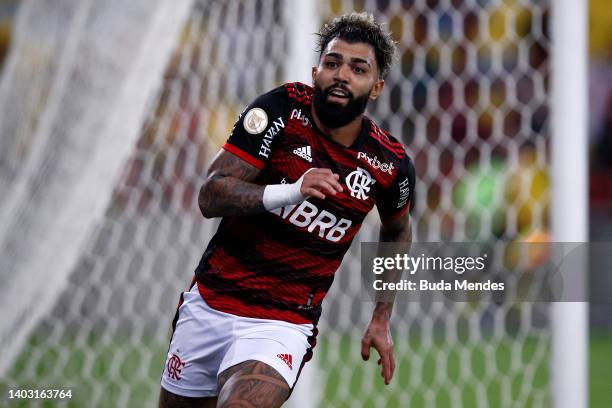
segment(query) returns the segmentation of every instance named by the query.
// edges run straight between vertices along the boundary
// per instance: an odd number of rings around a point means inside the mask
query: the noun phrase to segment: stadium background
[[[162,85],[150,95],[144,124],[115,184],[103,218],[95,221],[95,228],[84,243],[65,242],[82,248],[60,297],[35,326],[0,380],[0,391],[16,386],[71,385],[74,390],[73,406],[146,406],[155,401],[172,311],[216,223],[201,218],[194,202],[207,164],[227,135],[239,111],[257,95],[287,79],[288,20],[281,1],[195,1],[164,71]],[[347,10],[368,10],[386,19],[400,47],[399,61],[389,77],[384,97],[369,109],[373,117],[405,142],[416,163],[418,196],[415,211],[415,229],[417,240],[513,240],[546,239],[549,228],[549,147],[550,139],[549,108],[549,3],[545,1],[381,1],[352,1],[316,2],[321,21]],[[550,335],[547,305],[495,307],[485,305],[399,304],[393,316],[399,367],[394,384],[384,391],[375,366],[359,362],[359,338],[371,307],[359,299],[358,248],[352,248],[325,305],[317,356],[317,378],[309,379],[321,406],[502,406],[549,406]],[[612,17],[606,0],[590,1],[589,133],[590,137],[590,240],[609,240],[612,232]],[[609,308],[594,305],[590,310],[590,402],[593,407],[610,406],[606,386],[612,373],[612,314]],[[36,143],[35,133],[20,129],[0,135],[3,195]],[[0,61],[5,61],[15,41],[14,24],[21,2],[0,1]],[[44,56],[36,55],[36,44],[29,44],[31,62],[45,64]],[[592,276],[593,284],[612,287],[609,276]],[[375,240],[376,229],[365,227],[360,239]],[[39,93],[38,110],[45,110],[45,95]]]

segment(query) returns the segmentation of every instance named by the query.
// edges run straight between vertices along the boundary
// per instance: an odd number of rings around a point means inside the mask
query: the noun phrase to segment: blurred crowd
[[[17,0],[0,0],[0,72],[11,42],[11,31],[14,17],[17,6]]]
[[[589,72],[590,76],[589,103],[590,160],[590,235],[593,240],[609,240],[612,236],[612,9],[608,0],[590,0],[590,18],[589,31],[590,61]]]
[[[590,0],[590,10],[589,39],[590,53],[589,126],[591,146],[590,156],[591,160],[591,208],[597,221],[603,218],[609,218],[612,213],[612,9],[608,0]],[[593,226],[597,234],[599,222],[594,222]],[[612,235],[612,225],[608,226],[608,230]]]

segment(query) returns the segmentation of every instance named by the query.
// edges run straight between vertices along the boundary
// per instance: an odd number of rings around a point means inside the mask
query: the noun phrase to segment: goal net
[[[296,55],[293,33],[303,17],[319,24],[343,12],[366,10],[385,21],[399,44],[399,60],[386,81],[385,91],[368,113],[406,144],[415,164],[417,177],[414,229],[417,241],[519,241],[548,233],[549,189],[549,113],[549,2],[520,0],[346,0],[316,1],[311,17],[293,13],[294,2],[277,0],[35,1],[22,1],[14,26],[14,41],[0,81],[0,294],[4,322],[0,322],[0,394],[8,387],[72,387],[72,406],[155,406],[177,295],[188,286],[195,266],[217,223],[201,217],[195,200],[209,161],[225,140],[240,111],[258,95],[294,77],[288,55]],[[377,240],[377,215],[371,214],[346,258],[325,301],[318,344],[305,381],[292,397],[294,406],[375,407],[550,406],[550,306],[543,303],[424,303],[399,301],[394,310],[393,324],[397,369],[392,385],[384,387],[374,360],[364,364],[360,358],[360,340],[373,306],[362,300],[358,243]],[[314,36],[306,36],[302,52],[313,56]]]

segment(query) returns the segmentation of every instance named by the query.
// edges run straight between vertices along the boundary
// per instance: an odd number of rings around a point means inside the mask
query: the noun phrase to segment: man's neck
[[[359,115],[349,123],[339,128],[330,128],[324,125],[320,120],[317,115],[313,104],[311,108],[311,114],[317,127],[334,141],[346,147],[350,147],[359,136],[362,129],[363,114]]]

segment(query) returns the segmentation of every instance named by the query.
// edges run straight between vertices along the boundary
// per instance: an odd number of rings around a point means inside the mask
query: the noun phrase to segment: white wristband
[[[311,168],[302,174],[302,175],[295,183],[287,184],[283,184],[267,185],[264,190],[263,197],[263,204],[265,209],[269,211],[272,210],[289,205],[299,204],[307,198],[301,193],[301,186],[305,175],[315,168]]]

